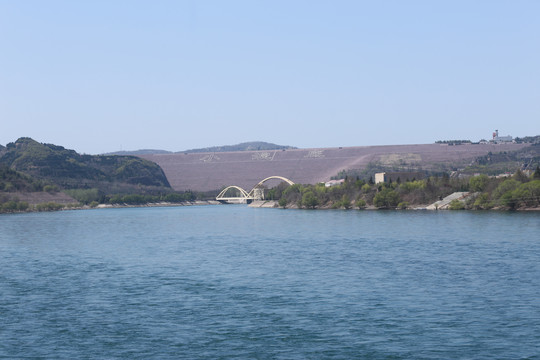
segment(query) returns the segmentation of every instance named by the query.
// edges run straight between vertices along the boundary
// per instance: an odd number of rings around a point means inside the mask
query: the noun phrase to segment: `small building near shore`
[[[396,182],[403,182],[422,179],[425,177],[425,173],[421,172],[384,172],[380,173],[375,173],[375,184],[383,183]]]
[[[345,179],[341,179],[337,180],[331,180],[325,183],[325,187],[330,187],[342,184],[345,182]]]

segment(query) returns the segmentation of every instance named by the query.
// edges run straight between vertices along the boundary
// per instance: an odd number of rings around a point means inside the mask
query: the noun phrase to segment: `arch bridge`
[[[271,176],[262,180],[257,184],[248,192],[242,188],[238,186],[232,185],[227,187],[220,192],[216,198],[216,200],[221,202],[242,203],[246,202],[249,203],[254,200],[264,200],[264,193],[263,184],[268,181],[274,179],[282,180],[290,185],[295,185],[291,180],[281,176]],[[238,190],[239,194],[238,196],[230,197],[226,196],[227,190],[234,189]]]

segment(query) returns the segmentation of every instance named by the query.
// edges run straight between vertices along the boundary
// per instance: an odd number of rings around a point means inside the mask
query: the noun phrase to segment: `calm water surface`
[[[354,359],[540,359],[540,213],[457,212],[311,211],[248,208],[244,206],[203,206],[197,207],[112,209],[0,216],[0,358],[95,359]]]

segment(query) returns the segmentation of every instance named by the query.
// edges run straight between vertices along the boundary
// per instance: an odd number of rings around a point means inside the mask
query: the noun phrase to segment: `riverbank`
[[[372,210],[403,210],[426,211],[440,211],[453,210],[448,205],[451,201],[455,199],[457,195],[449,196],[450,200],[446,202],[441,201],[445,206],[438,207],[433,204],[429,205],[416,205],[405,208],[386,208],[384,209],[378,208],[372,205],[359,209],[348,208],[350,209],[339,208],[329,205],[312,208],[315,210]],[[248,207],[255,208],[280,208],[278,201],[270,200],[256,200],[249,204]],[[540,207],[522,208],[511,210],[507,208],[500,207],[491,209],[488,211],[540,211]],[[295,203],[281,208],[286,209],[301,209]],[[483,211],[487,211],[482,209],[470,209],[468,210]],[[463,197],[461,200],[465,199],[467,197]]]
[[[59,211],[84,210],[116,208],[132,208],[155,207],[170,207],[193,206],[216,205],[221,205],[220,202],[213,200],[196,200],[198,201],[193,201],[177,203],[166,202],[139,204],[99,204],[95,206],[70,204],[46,203],[37,204],[24,209],[25,210],[16,209],[0,212],[0,215],[5,214],[15,214],[36,212]]]
[[[166,202],[152,203],[142,204],[138,205],[124,204],[100,204],[94,207],[90,207],[88,206],[84,208],[95,208],[99,209],[108,208],[119,208],[142,207],[166,207],[189,206],[214,205],[220,205],[221,203],[217,201],[213,200],[196,200],[198,201],[193,201],[177,203]]]
[[[198,201],[178,203],[172,203],[164,202],[133,205],[129,204],[100,204],[96,206],[83,205],[79,206],[68,205],[62,206],[46,206],[49,204],[40,204],[45,206],[38,208],[29,208],[25,210],[18,211],[18,210],[4,212],[0,212],[1,215],[40,212],[61,211],[84,210],[110,209],[115,208],[119,209],[124,208],[174,207],[193,206],[220,205],[225,205],[217,201],[208,200],[206,201]],[[361,208],[338,208],[331,206],[324,206],[312,208],[311,210],[339,210],[370,211],[434,211],[453,211],[447,207],[441,208],[431,208],[426,205],[413,206],[406,208],[378,208],[371,205]],[[293,210],[304,209],[293,204],[284,207],[280,207],[277,201],[256,201],[246,206],[252,208],[262,208],[285,209]],[[513,211],[520,212],[540,212],[540,207],[510,209],[502,207],[488,209],[455,209],[455,210],[507,212]]]

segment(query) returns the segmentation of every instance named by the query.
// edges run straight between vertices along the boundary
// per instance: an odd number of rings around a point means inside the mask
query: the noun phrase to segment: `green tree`
[[[366,201],[363,199],[358,199],[356,202],[356,207],[358,207],[358,209],[364,209],[366,206]]]
[[[479,195],[478,195],[475,200],[473,204],[473,207],[476,209],[488,209],[491,207],[489,199],[489,194],[487,193],[483,193]]]
[[[540,166],[537,166],[535,172],[533,174],[533,179],[536,180],[540,180]]]
[[[536,207],[540,205],[540,180],[536,180],[520,185],[517,189],[512,192],[513,197],[515,200],[518,206]]]
[[[54,185],[46,185],[43,187],[43,191],[50,193],[54,193],[58,192],[58,188]]]
[[[361,187],[361,191],[364,193],[366,193],[370,191],[371,190],[371,186],[369,184],[365,184]]]
[[[385,208],[396,207],[400,201],[399,194],[395,191],[389,188],[384,188],[375,195],[373,202],[376,207],[381,208]]]
[[[506,179],[494,190],[492,194],[492,198],[496,200],[500,199],[503,195],[516,189],[520,184],[517,180],[513,179]]]
[[[304,193],[302,197],[302,205],[307,208],[314,209],[318,204],[319,203],[317,198],[312,191],[309,190]]]
[[[36,205],[35,208],[38,211],[56,211],[61,209],[64,208],[64,205],[52,202],[47,202],[49,203],[41,203]]]
[[[286,198],[289,204],[290,203],[295,203],[299,205],[301,208],[302,197],[302,193],[304,190],[303,186],[299,184],[295,184],[288,187],[283,191],[282,196]]]
[[[481,192],[485,190],[489,182],[489,178],[487,175],[483,174],[482,175],[476,176],[471,177],[469,181],[469,187],[471,191],[476,192]]]
[[[341,199],[341,203],[340,201],[342,207],[347,210],[351,209],[352,206],[351,201],[348,195],[346,194],[344,194]]]
[[[22,201],[17,203],[17,210],[20,211],[25,211],[29,208],[29,204],[26,202]]]
[[[99,202],[101,199],[103,194],[96,188],[92,188],[90,189],[75,189],[65,190],[64,192],[75,199],[81,203],[85,204],[89,204],[93,201]],[[45,192],[46,191],[44,187]]]
[[[397,206],[398,208],[403,210],[408,208],[411,205],[408,202],[404,201],[405,202],[400,202]]]
[[[12,183],[8,182],[7,181],[4,185],[4,189],[2,189],[6,192],[11,192],[16,190]]]
[[[529,181],[529,179],[519,168],[513,176],[514,179],[522,183]]]
[[[15,201],[8,201],[3,204],[2,205],[2,210],[8,212],[12,212],[17,210],[17,202]]]
[[[465,209],[465,208],[464,204],[460,201],[456,199],[455,199],[451,201],[448,207],[449,210],[461,210]]]

